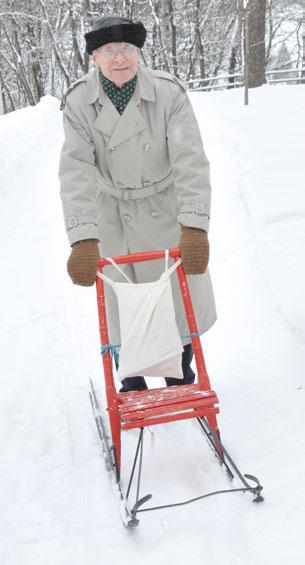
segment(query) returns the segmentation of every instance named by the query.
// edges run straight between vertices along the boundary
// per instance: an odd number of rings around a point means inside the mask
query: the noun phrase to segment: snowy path
[[[236,92],[192,96],[202,129],[213,172],[212,249],[211,267],[218,308],[218,322],[203,340],[209,375],[221,401],[220,424],[224,441],[244,472],[257,474],[265,488],[266,501],[260,506],[253,505],[249,495],[230,495],[212,498],[181,509],[143,514],[140,527],[132,533],[121,528],[99,452],[88,399],[88,376],[100,383],[101,375],[94,290],[74,288],[64,274],[68,248],[62,222],[56,173],[61,136],[58,102],[47,97],[38,105],[0,118],[0,185],[2,240],[8,243],[1,246],[1,278],[4,288],[1,299],[1,367],[2,381],[0,423],[1,450],[0,463],[1,490],[0,565],[41,565],[47,561],[55,565],[141,564],[190,563],[197,565],[264,565],[268,563],[302,565],[305,558],[305,545],[303,531],[305,497],[302,485],[305,468],[304,441],[304,329],[305,309],[301,294],[305,283],[304,260],[304,214],[302,138],[305,124],[302,87],[257,89],[247,113],[241,106]],[[181,500],[228,484],[200,432],[191,421],[154,428],[154,440],[148,431],[145,437],[146,476],[142,493],[154,492],[153,504],[174,499]],[[130,449],[136,440],[135,432],[125,432],[124,458],[130,463]]]

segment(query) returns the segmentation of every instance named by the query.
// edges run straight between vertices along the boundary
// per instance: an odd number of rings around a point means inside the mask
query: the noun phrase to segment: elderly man
[[[212,285],[207,267],[209,255],[208,232],[210,212],[210,195],[209,164],[204,152],[198,126],[184,84],[174,76],[162,71],[150,70],[139,64],[139,55],[146,39],[146,29],[142,23],[118,16],[101,17],[85,36],[87,52],[92,55],[95,68],[68,89],[62,103],[65,137],[61,154],[59,175],[61,184],[61,194],[68,238],[72,248],[68,263],[68,272],[74,284],[89,286],[94,285],[99,256],[113,256],[149,250],[164,249],[180,245],[184,269],[187,275],[198,327],[200,333],[207,331],[216,319]],[[190,366],[193,353],[177,277],[171,277],[177,325],[184,345],[182,357],[183,380],[165,378],[167,385],[192,383],[196,377]],[[153,261],[124,265],[125,273],[136,283],[150,282],[158,279],[163,269],[163,261]],[[120,344],[120,337],[117,305],[113,290],[106,287],[106,303],[110,340],[111,344]],[[120,392],[147,388],[144,377],[124,378]],[[107,267],[109,276],[118,281],[118,272],[111,266]]]

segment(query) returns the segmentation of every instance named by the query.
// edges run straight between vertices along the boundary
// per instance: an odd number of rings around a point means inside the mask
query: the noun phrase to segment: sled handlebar
[[[130,254],[115,257],[111,258],[118,264],[130,263],[146,261],[154,260],[159,259],[165,256],[165,250],[158,250],[154,251],[147,251]],[[174,260],[178,260],[181,256],[180,249],[179,247],[173,247],[169,249],[169,256],[173,258]],[[98,264],[98,268],[101,268],[107,265],[112,263],[106,259],[108,258],[101,257]]]

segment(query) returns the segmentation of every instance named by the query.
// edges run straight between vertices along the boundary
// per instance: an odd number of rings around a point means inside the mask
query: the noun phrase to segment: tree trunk
[[[29,46],[29,56],[28,54],[29,65],[31,69],[32,79],[35,89],[35,98],[38,102],[41,97],[45,95],[44,88],[43,74],[38,54],[38,49],[39,41],[35,32],[33,21],[29,19],[26,24],[26,41]],[[30,0],[27,7],[29,13],[31,13],[32,5]],[[38,35],[40,32],[40,21],[36,27],[38,30]]]
[[[251,88],[260,86],[266,82],[265,75],[265,24],[266,4],[266,0],[248,0],[248,29],[249,47],[247,57],[248,55],[248,71],[249,87]]]
[[[237,50],[235,46],[232,46],[229,62],[229,67],[228,72],[229,70],[229,75],[233,75],[236,73],[236,69],[237,59],[236,52]],[[234,76],[230,76],[228,80],[230,87],[234,86],[235,78]]]
[[[157,41],[157,30],[155,22],[153,25],[152,34],[152,39],[151,58],[151,65],[152,69],[156,69],[158,68],[157,63],[156,54],[156,50],[155,46]]]
[[[303,9],[302,28],[302,82],[304,85],[305,79],[305,9]]]
[[[174,17],[173,2],[172,0],[168,0],[169,18],[171,30],[171,38],[172,60],[172,65],[174,76],[175,74],[178,78],[179,76],[178,68],[177,55],[177,39],[176,26],[174,22]]]
[[[7,96],[8,101],[9,100],[11,108],[10,111],[14,111],[16,108],[13,99],[5,81],[0,68],[0,81],[1,89],[0,87],[1,95],[1,100],[0,105],[2,105],[2,108],[0,108],[0,113],[6,114],[9,110],[7,106],[6,99]]]
[[[161,24],[162,19],[161,12],[161,5],[158,0],[155,4],[153,0],[149,0],[149,3],[153,20],[155,25],[156,32],[159,42],[161,54],[160,52],[161,56],[159,60],[159,68],[160,68],[170,73],[170,69],[167,57],[167,52],[165,48],[162,35]]]
[[[198,52],[199,58],[199,64],[200,78],[203,79],[205,78],[205,69],[204,50],[200,29],[200,0],[196,0],[195,11],[195,39],[196,51]]]

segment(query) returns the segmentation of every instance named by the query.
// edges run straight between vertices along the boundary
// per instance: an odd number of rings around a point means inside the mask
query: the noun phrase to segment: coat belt
[[[130,188],[126,187],[122,188],[115,187],[105,182],[105,180],[100,176],[97,181],[97,186],[101,191],[109,194],[117,198],[125,200],[134,199],[138,199],[147,197],[152,196],[160,192],[169,186],[174,180],[174,175],[173,171],[170,171],[167,176],[160,180],[150,185],[144,187]]]

